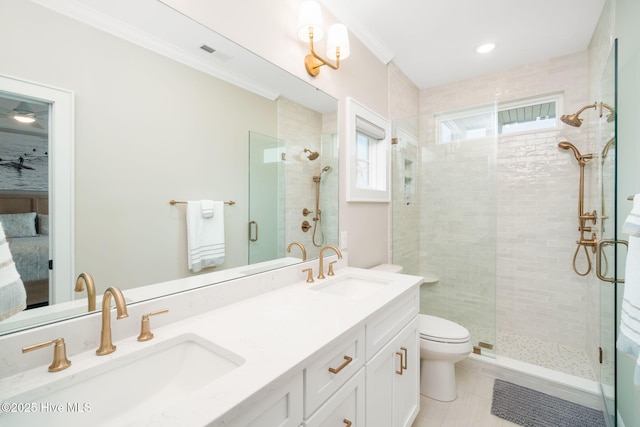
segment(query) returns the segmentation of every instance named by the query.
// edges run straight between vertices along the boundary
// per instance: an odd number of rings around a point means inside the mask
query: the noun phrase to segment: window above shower
[[[489,138],[499,135],[555,129],[559,127],[557,112],[562,110],[562,94],[553,94],[544,96],[501,103],[490,104],[466,109],[439,113],[435,115],[437,136],[436,141],[440,144]]]

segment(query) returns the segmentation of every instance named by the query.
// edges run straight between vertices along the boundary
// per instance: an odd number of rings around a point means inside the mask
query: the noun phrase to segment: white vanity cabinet
[[[416,317],[411,323],[368,362],[366,366],[366,411],[367,427],[409,427],[417,415],[419,408],[419,371],[420,367],[419,358],[419,321]]]
[[[395,303],[367,324],[367,348],[373,351],[367,352],[366,375],[366,427],[409,427],[415,419],[419,410],[420,349],[419,344],[419,294],[417,289]]]
[[[365,427],[365,372],[363,367],[358,372],[347,381],[337,392],[333,394],[325,404],[304,423],[304,427],[323,427],[327,426],[346,427]]]
[[[265,390],[265,396],[256,403],[248,403],[246,407],[241,409],[243,413],[229,424],[224,424],[230,427],[263,427],[267,426],[278,427],[299,427],[303,419],[303,378],[302,373],[299,373],[283,385],[277,387],[272,390]]]

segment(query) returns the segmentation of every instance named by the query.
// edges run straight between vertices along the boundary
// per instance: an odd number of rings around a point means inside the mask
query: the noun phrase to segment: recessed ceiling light
[[[484,54],[490,52],[495,49],[496,45],[493,43],[487,43],[481,45],[476,48],[476,52],[482,54]]]

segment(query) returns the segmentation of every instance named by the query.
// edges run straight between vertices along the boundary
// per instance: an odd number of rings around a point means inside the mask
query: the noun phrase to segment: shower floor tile
[[[498,355],[543,367],[571,375],[595,381],[596,377],[590,362],[584,350],[504,331],[498,331],[496,350]],[[472,343],[477,346],[479,340],[496,345],[494,334],[490,331],[471,327]],[[483,354],[488,354],[488,350],[482,349]]]
[[[497,350],[499,355],[522,361],[583,378],[591,380],[596,380],[593,370],[585,352],[583,350],[546,341],[503,331],[498,331]]]

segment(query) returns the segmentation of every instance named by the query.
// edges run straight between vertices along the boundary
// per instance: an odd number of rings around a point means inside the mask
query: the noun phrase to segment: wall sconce
[[[340,60],[346,59],[350,53],[350,48],[347,27],[343,24],[335,24],[330,27],[327,39],[327,55],[329,59],[335,61],[334,65],[316,54],[314,50],[314,41],[318,42],[323,39],[324,35],[320,5],[316,2],[312,0],[306,0],[301,4],[299,12],[298,31],[298,37],[301,41],[309,43],[310,49],[310,54],[305,57],[304,61],[306,70],[310,75],[315,77],[319,74],[321,66],[326,65],[333,69],[337,70],[340,64]]]

